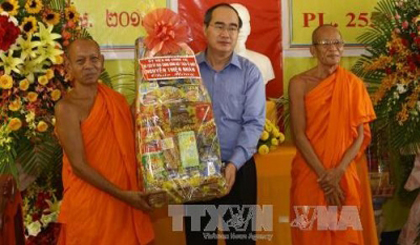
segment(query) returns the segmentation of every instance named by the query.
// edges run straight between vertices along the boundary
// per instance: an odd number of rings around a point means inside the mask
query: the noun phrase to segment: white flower
[[[35,113],[33,111],[29,111],[29,112],[25,117],[27,123],[29,123],[33,121],[34,121],[35,117]]]
[[[47,215],[42,215],[41,219],[40,219],[42,223],[44,228],[48,226],[49,223],[57,221],[57,216],[58,218],[57,212],[52,212],[54,213],[51,213]]]
[[[29,236],[37,236],[38,234],[41,230],[41,223],[38,221],[34,221],[36,222],[33,222],[27,226]]]
[[[397,84],[397,90],[399,94],[403,94],[403,93],[407,92],[407,85],[403,84]]]
[[[395,99],[399,99],[399,95],[398,92],[395,91],[393,94],[393,98]]]
[[[418,112],[414,109],[412,110],[410,110],[409,113],[414,116],[418,116]]]
[[[16,26],[20,25],[19,24],[18,20],[14,17],[12,16],[9,17],[9,22],[11,22]]]

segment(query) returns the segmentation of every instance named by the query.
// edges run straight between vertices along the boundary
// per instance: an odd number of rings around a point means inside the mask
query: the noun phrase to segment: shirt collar
[[[242,69],[242,67],[237,54],[234,52],[233,51],[231,58],[229,62],[226,66],[233,65],[239,68],[240,69]],[[205,53],[207,51],[203,51],[199,53],[196,58],[199,65],[200,64],[205,63],[210,67],[211,67],[209,63],[206,58]]]

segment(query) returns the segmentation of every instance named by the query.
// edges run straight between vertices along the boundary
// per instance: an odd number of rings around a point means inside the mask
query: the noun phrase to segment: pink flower
[[[144,18],[142,23],[148,35],[145,40],[146,47],[150,50],[154,49],[156,53],[167,54],[175,54],[181,49],[180,44],[185,43],[189,41],[189,34],[190,30],[186,23],[179,15],[172,11],[168,9],[164,8],[160,8],[153,11],[147,14]]]
[[[398,13],[394,16],[396,20],[400,20],[401,18],[401,17]]]
[[[408,21],[404,21],[402,24],[402,28],[405,29],[406,29],[410,26],[409,25]]]
[[[395,33],[400,34],[401,32],[402,31],[398,28],[396,28],[394,29]]]

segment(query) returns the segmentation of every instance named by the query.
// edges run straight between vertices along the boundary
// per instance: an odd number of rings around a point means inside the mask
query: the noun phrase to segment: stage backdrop
[[[231,1],[209,0],[205,1],[187,0],[178,0],[178,8],[179,12],[190,24],[194,41],[190,44],[195,52],[204,50],[206,45],[203,30],[203,26],[204,14],[207,9],[215,4],[222,2],[233,3],[239,3],[247,7],[251,17],[251,33],[246,43],[247,49],[261,53],[269,57],[275,71],[275,79],[269,82],[266,87],[266,93],[268,97],[277,97],[282,95],[283,89],[282,54],[281,39],[281,15],[280,0],[251,0]]]
[[[330,24],[334,25],[340,29],[346,44],[353,45],[357,45],[358,43],[356,39],[359,36],[371,25],[370,19],[375,6],[378,0],[348,1],[344,2],[335,0],[313,0],[309,1],[305,0],[289,0],[289,19],[291,26],[289,34],[292,48],[304,45],[309,45],[311,42],[311,32],[318,26],[324,24]]]
[[[100,45],[103,50],[109,52],[118,51],[122,49],[133,49],[135,40],[140,36],[145,34],[144,29],[141,24],[142,18],[146,13],[152,9],[160,7],[170,7],[170,0],[126,0],[122,1],[108,0],[72,0],[80,13],[82,23],[93,37]]]

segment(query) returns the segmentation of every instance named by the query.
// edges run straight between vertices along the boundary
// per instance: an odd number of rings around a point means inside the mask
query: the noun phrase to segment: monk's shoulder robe
[[[73,172],[67,157],[64,153],[63,162],[63,177],[64,195],[58,220],[63,224],[60,239],[60,244],[93,244],[97,245],[134,244],[146,244],[153,240],[154,236],[152,225],[148,215],[96,188],[76,176]],[[134,127],[129,107],[124,97],[106,86],[99,84],[96,98],[88,118],[81,123],[81,127],[87,163],[115,185],[124,190],[140,191],[140,187],[137,177],[137,171],[135,155]]]
[[[363,82],[353,74],[340,67],[336,72],[324,80],[316,87],[305,95],[306,129],[306,135],[317,155],[326,169],[334,168],[338,166],[347,149],[351,146],[357,136],[357,126],[364,123],[364,140],[356,159],[360,157],[370,141],[370,131],[368,123],[376,118],[373,107]],[[317,176],[305,161],[299,151],[293,161],[292,170],[291,204],[290,217],[292,221],[297,219],[296,213],[302,213],[301,207],[306,206],[316,207],[321,206],[326,206],[326,201],[324,193],[317,182]],[[319,244],[322,240],[322,244],[363,244],[362,232],[349,229],[342,231],[319,231],[316,219],[312,228],[304,231],[298,228],[292,228],[292,239],[294,245]],[[360,210],[361,204],[360,182],[354,160],[347,169],[340,184],[346,196],[344,205],[356,207]]]

